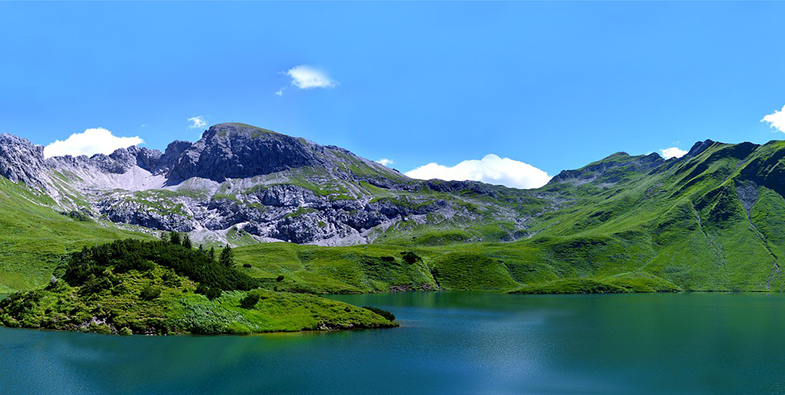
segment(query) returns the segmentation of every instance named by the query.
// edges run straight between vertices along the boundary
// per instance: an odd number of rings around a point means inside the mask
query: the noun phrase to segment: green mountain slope
[[[442,233],[427,228],[418,238],[392,237],[374,245],[326,249],[304,246],[260,245],[239,249],[239,257],[252,266],[249,274],[263,276],[284,275],[295,284],[321,292],[360,292],[437,287],[444,289],[487,289],[508,290],[563,279],[588,278],[634,290],[785,291],[780,267],[785,253],[785,160],[785,142],[774,141],[762,146],[746,143],[733,145],[707,141],[699,143],[683,158],[665,161],[655,155],[635,156],[619,153],[575,171],[563,172],[544,188],[525,192],[563,202],[561,208],[534,216],[537,211],[522,204],[518,208],[522,214],[531,216],[529,238],[507,243],[461,243],[461,238],[440,237]],[[385,270],[401,276],[381,281],[375,278],[373,261],[385,256],[395,257],[396,261],[387,263]],[[413,268],[398,264],[399,253],[414,250],[423,260]],[[432,246],[422,240],[439,240]]]
[[[454,207],[454,219],[422,213],[416,220],[405,219],[379,231],[371,245],[323,247],[285,243],[253,244],[254,240],[238,231],[230,235],[251,245],[236,249],[238,270],[261,280],[262,289],[319,293],[376,292],[441,289],[448,290],[468,289],[529,292],[561,292],[616,290],[641,291],[701,290],[710,291],[785,291],[781,267],[785,249],[785,142],[725,144],[708,141],[697,143],[684,158],[665,160],[656,155],[632,156],[620,152],[576,170],[562,172],[543,188],[525,191],[476,183],[430,181],[405,190],[360,183],[369,200],[396,199],[396,206],[443,201]],[[60,256],[66,251],[99,241],[126,237],[127,233],[110,225],[79,221],[53,212],[25,187],[3,180],[0,195],[10,204],[4,204],[3,226],[16,231],[0,234],[0,243],[5,243],[0,282],[5,290],[27,289],[45,283]],[[487,214],[499,207],[514,215],[501,222],[498,215]],[[297,215],[310,215],[307,208]],[[17,254],[24,259],[9,259]]]
[[[65,254],[83,247],[127,237],[150,238],[146,234],[123,229],[111,223],[94,221],[79,215],[77,212],[60,214],[49,207],[54,203],[43,194],[37,194],[23,184],[12,182],[0,176],[0,294],[35,288],[48,283],[56,266]]]

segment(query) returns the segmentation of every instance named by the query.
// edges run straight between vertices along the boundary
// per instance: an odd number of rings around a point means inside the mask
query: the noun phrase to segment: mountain
[[[726,144],[707,140],[696,143],[684,157],[665,160],[656,155],[633,156],[619,152],[579,169],[563,171],[542,188],[525,191],[510,190],[503,193],[479,193],[461,189],[458,195],[501,205],[519,199],[515,208],[526,221],[525,237],[511,241],[467,243],[460,239],[440,238],[438,245],[424,244],[425,238],[378,240],[373,246],[324,248],[270,244],[245,247],[239,255],[260,277],[285,270],[298,278],[300,287],[309,286],[317,292],[375,292],[393,289],[499,290],[526,293],[696,291],[785,291],[781,262],[785,252],[785,142]],[[394,256],[411,251],[422,259],[426,279],[406,278],[392,279],[406,267],[389,264],[384,269],[386,276],[382,282],[369,268],[379,268],[358,255],[374,257]],[[332,273],[316,263],[341,268],[341,273]],[[542,199],[531,204],[530,198]]]
[[[0,286],[12,290],[44,284],[63,252],[128,235],[144,239],[162,230],[187,231],[197,244],[245,246],[236,250],[241,271],[255,278],[272,279],[285,274],[280,290],[320,293],[416,290],[497,290],[527,293],[557,292],[785,290],[781,267],[785,249],[785,142],[726,144],[707,140],[696,143],[685,156],[666,160],[655,154],[634,156],[621,151],[579,169],[562,171],[541,189],[521,190],[476,182],[418,181],[337,147],[326,146],[243,124],[218,124],[208,129],[197,143],[173,142],[164,152],[133,147],[102,156],[43,158],[43,151],[22,138],[0,135],[0,196],[3,200],[8,234],[32,234],[55,241],[42,247],[44,264],[34,263],[31,240],[0,238],[14,253],[0,257]],[[34,228],[37,218],[63,225],[68,235],[52,228]],[[15,263],[15,253],[26,257],[25,264]],[[76,229],[94,236],[78,238]],[[259,243],[267,241],[289,241],[293,243]]]
[[[554,203],[503,187],[467,182],[427,182],[411,179],[394,170],[335,146],[322,146],[312,142],[244,124],[231,123],[211,126],[196,143],[175,141],[163,152],[136,147],[118,150],[109,155],[44,158],[42,149],[21,138],[8,135],[0,135],[0,175],[14,182],[19,181],[53,200],[55,210],[81,212],[89,217],[156,230],[188,232],[199,243],[240,245],[268,241],[286,241],[324,245],[352,245],[372,242],[381,236],[392,237],[395,229],[408,222],[423,227],[448,229],[449,236],[472,241],[520,238],[526,234],[526,217],[520,215],[514,204],[521,199],[530,199],[538,205]],[[493,230],[490,236],[485,228],[474,226],[481,216],[484,223],[496,221],[504,225],[504,231]],[[509,195],[513,200],[503,203],[461,195],[484,197]],[[457,229],[465,229],[460,235],[453,232]]]

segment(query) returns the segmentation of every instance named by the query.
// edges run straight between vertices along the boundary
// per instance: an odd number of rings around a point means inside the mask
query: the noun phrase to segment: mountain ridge
[[[447,220],[456,219],[455,212],[461,211],[461,222],[469,225],[473,218],[463,207],[466,199],[449,197],[448,202],[434,195],[442,193],[450,194],[462,188],[476,192],[489,193],[497,187],[461,182],[445,184],[411,179],[397,171],[334,146],[324,146],[299,138],[244,124],[225,123],[212,126],[194,143],[175,141],[169,144],[164,152],[135,146],[119,149],[108,155],[51,157],[44,160],[42,149],[21,138],[6,137],[4,146],[16,147],[0,159],[0,174],[13,181],[21,181],[51,197],[57,209],[82,211],[95,218],[105,218],[113,222],[137,225],[156,230],[196,232],[196,241],[236,244],[231,235],[241,234],[242,243],[276,240],[331,245],[366,243],[374,240],[376,234],[413,216],[422,224],[428,214]],[[497,219],[509,219],[514,215],[507,207]],[[524,227],[519,223],[513,233]]]
[[[522,190],[476,182],[411,179],[340,149],[289,138],[288,143],[316,148],[309,157],[319,165],[295,167],[266,174],[220,181],[195,176],[175,185],[166,185],[166,173],[194,143],[173,143],[168,159],[137,147],[92,159],[51,159],[58,168],[35,172],[36,159],[17,167],[0,167],[17,180],[0,183],[0,192],[28,212],[51,219],[53,211],[69,214],[59,221],[76,221],[84,216],[96,223],[79,229],[124,229],[151,234],[164,229],[187,232],[197,244],[245,246],[237,252],[250,275],[273,279],[286,272],[288,288],[318,293],[369,292],[427,289],[476,289],[529,292],[626,290],[647,291],[689,290],[702,291],[785,291],[781,268],[785,247],[785,142],[725,144],[708,140],[697,142],[684,157],[665,160],[656,155],[613,154],[578,169],[564,171],[540,189]],[[188,157],[188,170],[197,172],[201,155],[219,155],[228,146],[218,135],[225,126],[217,125],[212,142],[207,138]],[[1,164],[26,155],[39,155],[31,144],[26,147],[3,147]],[[420,259],[412,267],[395,257],[413,253]],[[22,182],[39,177],[52,192]],[[231,168],[237,164],[232,152],[222,163]],[[0,136],[0,140],[18,143],[18,138]],[[10,218],[25,218],[13,210]],[[247,129],[246,137],[250,140],[254,129]],[[267,243],[263,241],[289,241],[293,243]],[[112,232],[100,234],[111,240]]]

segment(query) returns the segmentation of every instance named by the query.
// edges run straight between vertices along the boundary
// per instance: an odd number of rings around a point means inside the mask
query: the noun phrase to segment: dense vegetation
[[[156,264],[173,269],[178,275],[185,276],[206,287],[224,290],[249,290],[259,286],[259,281],[233,269],[226,264],[225,253],[221,253],[221,261],[217,262],[206,253],[195,250],[180,244],[179,237],[173,238],[171,242],[163,241],[148,242],[130,239],[122,240],[89,248],[85,247],[80,251],[71,254],[63,279],[72,284],[81,284],[86,282],[92,277],[100,276],[107,268],[112,267],[115,273],[121,273],[133,270],[144,271],[149,270]]]
[[[315,296],[270,291],[256,288],[260,281],[237,271],[214,259],[207,253],[189,248],[177,234],[163,241],[122,240],[83,249],[72,254],[55,273],[63,273],[61,278],[54,277],[47,288],[13,294],[0,302],[0,323],[7,326],[88,331],[121,334],[166,334],[189,333],[207,334],[387,327],[398,325],[385,317],[369,310]]]

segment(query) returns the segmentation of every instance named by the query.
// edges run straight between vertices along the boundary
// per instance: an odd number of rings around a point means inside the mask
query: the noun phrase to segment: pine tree
[[[226,246],[222,251],[218,262],[227,267],[232,267],[234,264],[234,260],[233,253],[230,247]]]
[[[214,247],[211,247],[209,251],[209,255],[210,259],[214,261],[215,259],[215,251]]]
[[[185,234],[183,237],[182,242],[182,246],[188,249],[191,249],[192,247],[192,243],[188,234]]]
[[[170,241],[172,244],[179,245],[181,244],[181,235],[177,232],[171,231],[169,237]]]

